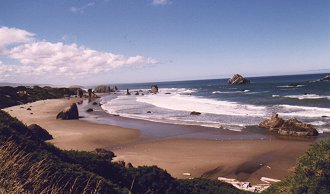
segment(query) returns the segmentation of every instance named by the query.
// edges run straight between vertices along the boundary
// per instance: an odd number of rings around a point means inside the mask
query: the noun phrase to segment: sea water
[[[230,85],[227,83],[228,79],[200,80],[186,81],[150,83],[126,84],[118,85],[121,91],[101,98],[102,107],[108,114],[116,114],[125,117],[167,123],[204,126],[239,131],[248,126],[256,125],[264,119],[270,117],[275,113],[286,119],[291,118],[295,118],[314,125],[320,133],[326,132],[330,132],[330,81],[317,81],[327,74],[313,74],[311,75],[299,75],[283,76],[261,77],[249,78],[252,83],[241,85]],[[153,94],[149,92],[151,84],[157,84],[159,88],[159,93]],[[193,110],[202,113],[199,115],[189,115]],[[126,89],[130,89],[131,95],[126,95]],[[134,94],[138,92],[139,96]]]

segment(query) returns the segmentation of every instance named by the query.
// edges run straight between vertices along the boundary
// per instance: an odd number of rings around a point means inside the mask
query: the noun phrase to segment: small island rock
[[[239,74],[235,74],[232,78],[228,80],[228,83],[231,84],[245,84],[250,83],[250,80],[249,80],[245,78]]]

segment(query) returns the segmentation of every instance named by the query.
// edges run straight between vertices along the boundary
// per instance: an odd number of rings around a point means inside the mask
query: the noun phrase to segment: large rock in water
[[[328,75],[324,77],[320,80],[323,81],[330,81],[330,75]]]
[[[59,113],[58,114],[56,118],[58,119],[67,120],[79,119],[79,115],[78,110],[76,103],[74,103],[69,107],[68,107]]]
[[[151,85],[151,92],[155,94],[158,93],[158,86],[156,85]]]
[[[270,119],[266,119],[259,124],[259,127],[265,128],[271,130],[269,131],[279,130],[285,121],[282,118],[278,117],[278,114],[274,114]]]
[[[228,80],[228,83],[231,84],[245,84],[250,83],[250,80],[249,80],[245,78],[239,74],[235,74],[232,78]]]
[[[51,135],[44,129],[38,125],[36,124],[32,124],[28,126],[28,129],[31,131],[34,138],[40,140],[40,141],[44,141],[53,139],[52,135]]]
[[[314,136],[318,135],[318,132],[312,125],[304,123],[294,118],[292,119],[290,119],[284,122],[282,126],[279,130],[278,133],[283,135],[296,136]]]

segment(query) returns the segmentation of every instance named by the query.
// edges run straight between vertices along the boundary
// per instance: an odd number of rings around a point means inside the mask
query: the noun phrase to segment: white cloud
[[[2,48],[8,45],[9,45],[17,43],[23,43],[31,41],[34,39],[35,34],[28,32],[27,31],[15,28],[10,28],[2,26],[1,28],[0,26],[0,48]]]
[[[106,73],[114,69],[124,67],[138,67],[158,63],[155,59],[139,55],[133,56],[127,56],[94,50],[83,46],[79,46],[76,44],[66,44],[62,42],[54,43],[43,41],[34,40],[33,42],[25,42],[35,35],[34,34],[23,30],[15,29],[21,32],[25,32],[27,38],[16,38],[15,41],[8,41],[2,44],[7,45],[13,42],[17,43],[22,41],[22,43],[6,49],[6,52],[2,52],[2,56],[12,60],[16,60],[20,64],[8,65],[0,61],[0,77],[16,77],[36,75],[41,76],[51,76],[55,79],[63,78],[68,79],[80,79],[101,73]],[[3,37],[5,32],[0,32],[0,37]]]
[[[86,8],[87,9],[89,7],[91,7],[95,5],[95,2],[90,2],[80,7],[74,7],[74,6],[70,8],[70,11],[74,13],[78,13],[83,14]]]
[[[170,4],[170,1],[168,0],[152,0],[152,4],[155,5],[165,5]]]

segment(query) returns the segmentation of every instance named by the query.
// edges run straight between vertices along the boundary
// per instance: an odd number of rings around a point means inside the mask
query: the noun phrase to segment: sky
[[[45,84],[74,85],[149,82],[225,78],[237,73],[247,76],[254,76],[296,74],[314,72],[330,72],[330,0],[324,0],[91,0],[32,0],[28,1],[16,0],[0,0],[0,82]]]

